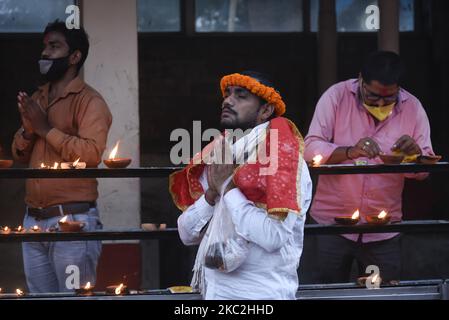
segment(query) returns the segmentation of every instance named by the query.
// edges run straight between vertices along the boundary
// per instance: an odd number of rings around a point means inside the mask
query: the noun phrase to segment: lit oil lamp
[[[0,158],[0,168],[10,168],[13,164],[13,160],[1,160]]]
[[[52,165],[47,165],[43,163],[42,162],[39,168],[42,169],[52,169],[54,170],[59,168],[60,166],[61,165],[57,162],[53,162],[55,163]]]
[[[401,163],[404,159],[404,155],[390,154],[380,154],[379,157],[382,161],[385,164],[392,165],[401,164]]]
[[[19,296],[24,296],[25,295],[24,291],[23,291],[20,289],[16,289],[16,295]]]
[[[78,295],[88,296],[92,296],[94,294],[93,291],[94,287],[93,286],[92,287],[90,282],[87,282],[85,286],[78,289],[75,289],[75,293]]]
[[[18,226],[18,227],[14,229],[14,232],[18,233],[22,233],[26,231],[26,229],[21,226]]]
[[[165,223],[160,224],[152,223],[144,223],[140,225],[143,230],[149,231],[164,230],[165,230],[167,226]]]
[[[1,233],[4,234],[8,234],[12,231],[11,230],[8,226],[5,226],[1,228]]]
[[[31,232],[40,232],[41,230],[41,228],[39,226],[35,225],[29,229]]]
[[[80,162],[80,158],[78,158],[78,159],[74,161],[71,165],[72,170],[73,169],[76,169],[79,162]]]
[[[391,217],[383,210],[377,215],[367,215],[366,217],[366,221],[370,224],[375,224],[379,225],[386,224],[389,222]]]
[[[188,286],[173,286],[168,288],[167,288],[170,292],[174,294],[179,293],[192,293],[193,291],[192,287]]]
[[[85,224],[84,222],[76,221],[67,221],[68,216],[64,216],[63,218],[59,220],[58,225],[59,223],[59,230],[63,232],[77,232],[81,231]]]
[[[80,157],[73,162],[65,162],[61,163],[61,169],[82,169],[86,168],[86,163],[84,162],[80,162]]]
[[[369,280],[371,281],[367,282],[370,277],[366,276],[361,277],[357,278],[357,284],[362,287],[366,287],[368,288],[375,289],[379,288],[383,280],[382,279],[379,275],[380,274],[376,274]]]
[[[375,275],[371,280],[371,284],[375,284],[379,277],[379,274],[375,274]]]
[[[434,156],[430,155],[424,156],[426,155],[420,155],[422,156],[418,156],[417,159],[418,163],[427,164],[434,164],[438,163],[439,160],[441,160],[442,156],[436,155]]]
[[[110,168],[124,168],[128,166],[131,162],[131,158],[116,158],[116,155],[118,151],[119,141],[118,141],[115,146],[111,152],[109,156],[109,159],[105,160],[104,161],[105,165]]]
[[[358,223],[360,219],[360,214],[359,210],[357,210],[350,216],[345,216],[335,217],[334,219],[338,224],[345,225],[354,225]]]
[[[319,154],[314,157],[313,156],[312,162],[312,166],[316,167],[320,166],[321,162],[323,158],[323,156]]]
[[[110,294],[119,295],[124,295],[129,294],[129,290],[128,290],[127,286],[122,283],[120,285],[116,286],[108,286],[106,289],[106,293]]]

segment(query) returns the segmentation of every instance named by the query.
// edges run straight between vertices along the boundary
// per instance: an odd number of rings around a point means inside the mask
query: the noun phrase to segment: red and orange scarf
[[[269,167],[271,163],[261,164],[258,160],[256,163],[240,165],[234,172],[233,182],[250,201],[254,202],[256,206],[266,209],[269,215],[282,220],[287,216],[288,212],[301,213],[300,184],[304,145],[303,138],[294,124],[286,118],[278,117],[271,120],[267,129],[277,129],[278,135],[277,169],[273,175],[260,175],[260,169]],[[175,204],[180,210],[184,211],[205,193],[200,182],[200,177],[206,165],[194,158],[185,168],[170,175],[169,180],[169,190]],[[266,141],[266,150],[270,151],[270,130],[268,130]],[[209,144],[203,151],[211,146]]]

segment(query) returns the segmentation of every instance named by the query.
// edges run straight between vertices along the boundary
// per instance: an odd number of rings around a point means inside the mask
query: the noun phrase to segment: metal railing
[[[88,232],[61,232],[57,231],[39,232],[30,231],[21,233],[13,232],[6,234],[0,233],[0,242],[22,242],[55,241],[96,240],[152,240],[179,239],[178,235],[177,228],[168,228],[164,230],[147,231],[140,229],[115,229],[103,230]],[[445,220],[418,220],[416,221],[406,221],[383,225],[372,225],[364,224],[352,226],[330,225],[305,225],[304,230],[305,235],[334,234],[349,234],[372,233],[393,233],[397,232],[406,233],[449,233],[449,221]]]
[[[143,167],[139,168],[112,169],[100,168],[74,169],[34,169],[24,168],[0,169],[0,179],[49,178],[147,178],[165,177],[183,167]],[[71,233],[54,231],[50,232],[32,232],[20,233],[12,232],[8,234],[0,233],[0,242],[59,241],[88,240],[128,240],[173,239],[178,237],[177,228],[170,228],[165,230],[147,231],[140,229],[125,229],[103,230],[92,232],[75,232]],[[360,224],[351,226],[335,225],[320,225],[310,224],[305,226],[305,234],[323,234],[390,233],[396,232],[409,233],[441,233],[449,231],[449,220],[423,220],[419,221],[405,221],[383,225],[376,225]],[[430,172],[449,172],[449,162],[442,162],[435,164],[411,164],[389,165],[323,165],[309,168],[311,176],[326,175],[355,174],[407,173]]]
[[[166,177],[170,174],[184,167],[141,167],[139,168],[109,169],[105,168],[67,169],[38,169],[22,168],[0,169],[0,179],[4,178],[11,179],[38,178],[145,178]],[[370,174],[393,173],[411,173],[428,172],[432,173],[443,172],[449,172],[449,162],[442,162],[435,164],[411,164],[389,165],[356,165],[346,164],[311,166],[309,169],[311,175],[330,175],[353,174]]]
[[[374,290],[351,284],[301,285],[296,298],[302,300],[315,299],[411,299],[449,300],[449,282],[445,280],[422,280],[420,281],[403,281],[395,286],[384,286]],[[18,233],[13,231],[8,234],[0,233],[0,242],[59,241],[90,240],[154,240],[175,239],[179,237],[176,227],[163,230],[147,231],[140,229],[125,229],[103,230],[92,232],[32,232]],[[113,169],[94,168],[82,169],[0,169],[0,178],[12,179],[35,178],[158,178],[165,177],[183,167],[145,167],[143,168]],[[383,225],[375,225],[361,224],[349,226],[337,225],[321,225],[313,224],[305,225],[305,235],[393,232],[410,233],[443,233],[449,231],[449,220],[426,220],[424,221],[405,221]],[[388,165],[367,165],[363,166],[347,165],[322,165],[318,167],[308,167],[312,176],[324,175],[408,173],[428,172],[432,173],[443,172],[449,172],[449,163],[444,162],[432,165],[414,164]],[[110,300],[114,299],[129,300],[197,300],[202,298],[197,294],[172,294],[166,290],[139,290],[125,296],[113,296],[102,293],[89,297],[82,297],[67,293],[29,294],[24,297],[18,297],[13,294],[2,294],[1,299],[60,299],[64,300],[79,299]]]
[[[296,300],[405,300],[449,300],[449,280],[420,280],[418,281],[401,281],[398,285],[383,286],[377,289],[369,289],[349,283],[341,284],[305,285],[300,285],[296,295]],[[0,295],[0,299],[11,300],[15,299],[26,300],[202,300],[201,294],[195,293],[172,293],[167,289],[158,289],[156,290],[130,290],[130,294],[117,296],[103,292],[95,292],[94,295],[88,296],[77,295],[76,293],[38,293],[34,294],[30,293],[20,297],[12,293]]]

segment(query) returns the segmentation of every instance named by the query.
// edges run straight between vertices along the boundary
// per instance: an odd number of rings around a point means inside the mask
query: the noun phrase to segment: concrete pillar
[[[183,0],[185,1],[181,1],[181,9],[183,29],[184,33],[188,36],[191,36],[195,34],[195,0]]]
[[[108,139],[108,147],[103,158],[107,158],[116,141],[120,139],[120,145],[117,157],[129,157],[133,160],[130,167],[140,167],[138,83],[138,54],[136,0],[90,0],[82,2],[82,23],[90,37],[90,51],[84,66],[84,80],[102,94],[108,105],[113,115],[113,122]],[[106,228],[138,227],[140,223],[140,179],[105,178],[100,180],[99,192],[100,190],[99,205],[102,220]]]
[[[320,94],[321,94],[332,85],[337,82],[337,32],[336,15],[335,0],[320,0],[319,5],[319,18],[318,43],[318,57],[319,79],[319,86],[318,86]]]
[[[378,1],[380,13],[380,28],[378,32],[378,46],[379,50],[393,51],[399,54],[399,0],[380,0]]]
[[[229,5],[228,27],[228,32],[235,32],[235,22],[237,14],[237,7],[238,3],[237,0],[230,0]]]

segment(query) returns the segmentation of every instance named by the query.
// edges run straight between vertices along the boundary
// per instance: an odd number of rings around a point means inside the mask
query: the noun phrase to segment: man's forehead
[[[384,85],[379,82],[375,80],[368,84],[370,90],[378,94],[386,96],[389,95],[393,94],[397,91],[399,86],[396,84],[388,85]]]
[[[48,44],[50,42],[55,42],[62,43],[62,44],[66,43],[64,35],[59,32],[53,31],[52,31],[45,34],[43,41],[44,44]]]

